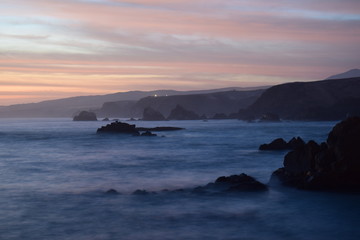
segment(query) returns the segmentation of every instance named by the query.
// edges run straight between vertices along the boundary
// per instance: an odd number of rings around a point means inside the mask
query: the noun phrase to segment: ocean
[[[250,123],[234,120],[144,122],[140,121],[130,122],[140,127],[171,126],[184,127],[185,131],[159,132],[157,137],[139,137],[117,134],[96,134],[96,130],[109,122],[74,122],[70,119],[0,119],[0,240],[35,240],[50,239],[54,240],[163,239],[246,239],[253,240],[262,239],[271,240],[292,239],[296,240],[329,239],[360,240],[360,194],[304,191],[280,186],[271,186],[268,192],[207,195],[171,190],[195,188],[214,181],[220,176],[246,173],[267,184],[272,172],[282,166],[285,151],[258,151],[259,145],[280,137],[288,141],[293,137],[300,136],[306,141],[313,139],[318,142],[326,141],[328,133],[336,122],[304,122]],[[132,195],[138,189],[157,193],[144,195]],[[121,194],[106,194],[108,189],[115,189]]]

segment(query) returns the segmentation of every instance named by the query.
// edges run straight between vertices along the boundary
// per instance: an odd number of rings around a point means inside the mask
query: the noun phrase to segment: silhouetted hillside
[[[214,89],[208,90],[184,91],[166,90],[144,91],[138,91],[120,92],[112,94],[89,96],[82,96],[60,99],[38,102],[40,103],[33,103],[19,104],[7,106],[0,106],[0,117],[71,117],[83,110],[93,110],[102,108],[104,116],[107,112],[111,113],[114,108],[117,112],[121,112],[121,116],[127,117],[133,115],[132,111],[133,104],[140,99],[149,96],[165,96],[176,95],[199,94],[223,91],[227,91],[230,89],[243,90],[248,88],[244,88],[235,87],[233,88]],[[107,105],[103,106],[104,102]],[[257,89],[255,88],[249,88],[250,89]]]
[[[278,114],[282,119],[305,120],[336,120],[343,119],[348,115],[360,115],[360,77],[335,80],[327,80],[311,82],[302,82],[288,83],[275,86],[268,89],[261,95],[257,101],[244,111],[240,111],[243,117],[252,115],[259,118],[264,113],[273,113]]]
[[[264,90],[241,91],[237,91],[218,92],[214,93],[202,94],[180,95],[168,96],[151,96],[143,98],[134,104],[129,104],[127,109],[124,112],[124,108],[118,107],[124,103],[122,102],[105,103],[101,109],[97,112],[102,115],[111,104],[112,108],[112,111],[107,111],[108,116],[137,117],[141,118],[143,113],[144,109],[150,107],[155,110],[158,111],[166,117],[169,116],[170,112],[179,104],[188,110],[192,111],[199,115],[205,115],[208,117],[212,117],[217,113],[223,113],[228,114],[237,112],[239,108],[245,108],[251,105],[261,94]]]
[[[0,117],[72,117],[76,114],[83,110],[92,110],[101,108],[104,102],[109,102],[122,100],[125,101],[136,101],[146,96],[153,95],[164,95],[179,94],[179,91],[167,90],[157,90],[155,91],[139,91],[121,92],[112,94],[102,95],[86,96],[82,96],[60,99],[45,101],[37,103],[18,104],[14,105],[6,106],[0,108]]]
[[[353,78],[360,77],[360,69],[352,69],[343,73],[338,74],[328,77],[327,80],[332,79],[336,79]]]

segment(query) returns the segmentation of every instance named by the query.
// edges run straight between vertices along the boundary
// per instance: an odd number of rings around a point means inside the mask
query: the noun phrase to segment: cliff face
[[[223,113],[228,114],[236,112],[241,108],[245,108],[249,106],[259,97],[264,90],[255,90],[251,91],[230,91],[205,94],[184,95],[184,96],[177,95],[173,96],[153,97],[147,97],[140,100],[134,105],[134,110],[141,113],[146,107],[150,107],[160,112],[165,116],[169,116],[170,112],[178,105],[180,105],[186,109],[194,112],[199,115],[205,115],[208,117],[213,117],[217,113]]]
[[[255,103],[241,113],[258,117],[265,113],[270,112],[279,115],[282,119],[303,120],[338,120],[343,119],[348,115],[360,115],[360,77],[354,78],[331,80],[327,80],[312,82],[301,82],[289,83],[275,86],[268,89],[259,97]]]

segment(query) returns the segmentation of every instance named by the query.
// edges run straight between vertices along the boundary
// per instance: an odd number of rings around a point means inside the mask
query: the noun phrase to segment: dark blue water
[[[266,193],[249,193],[209,196],[179,192],[154,194],[139,196],[130,194],[137,189],[145,189],[149,191],[173,190],[204,185],[223,175],[246,173],[266,183],[274,170],[281,166],[285,152],[261,152],[257,150],[259,145],[280,137],[288,140],[294,136],[301,136],[305,140],[324,141],[335,122],[323,122],[247,123],[235,120],[207,121],[135,122],[139,126],[177,126],[187,128],[182,131],[160,133],[158,137],[136,137],[120,135],[97,135],[95,130],[105,122],[73,122],[68,119],[1,119],[0,127],[0,239],[170,239],[360,239],[360,195],[308,192],[274,186]],[[110,187],[122,193],[117,195],[104,194]]]

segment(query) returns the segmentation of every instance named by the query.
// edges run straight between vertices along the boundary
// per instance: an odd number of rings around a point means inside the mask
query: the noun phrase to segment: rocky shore
[[[283,164],[284,166],[273,172],[270,183],[277,179],[285,185],[308,190],[324,190],[347,191],[360,191],[360,117],[351,117],[337,124],[329,134],[326,142],[319,144],[312,140],[304,144],[297,147],[293,150],[286,154]]]

